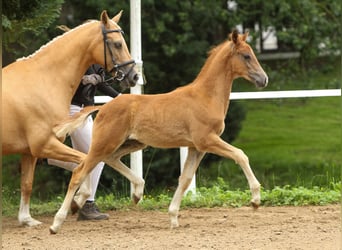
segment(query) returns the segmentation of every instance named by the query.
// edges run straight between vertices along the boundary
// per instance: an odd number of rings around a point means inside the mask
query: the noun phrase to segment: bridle
[[[120,81],[124,80],[126,76],[130,74],[130,73],[133,69],[135,65],[135,61],[134,60],[130,60],[126,62],[119,64],[116,63],[111,48],[108,43],[107,36],[108,33],[118,32],[123,34],[124,32],[120,29],[107,30],[103,24],[102,25],[102,30],[104,45],[104,56],[105,66],[105,70],[109,73],[115,72],[114,79],[118,81]],[[113,69],[108,70],[107,65],[107,46],[109,51],[113,65]],[[133,64],[132,65],[129,71],[128,71],[126,75],[120,68],[124,67],[131,64]]]

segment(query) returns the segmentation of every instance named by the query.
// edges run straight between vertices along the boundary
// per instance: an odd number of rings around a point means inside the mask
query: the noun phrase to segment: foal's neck
[[[211,101],[216,101],[224,110],[225,115],[228,108],[230,95],[232,87],[233,79],[230,64],[229,54],[226,50],[227,50],[227,46],[223,48],[223,44],[214,49],[214,50],[206,61],[199,74],[193,83],[196,87],[196,91],[198,91],[203,95],[207,96]]]

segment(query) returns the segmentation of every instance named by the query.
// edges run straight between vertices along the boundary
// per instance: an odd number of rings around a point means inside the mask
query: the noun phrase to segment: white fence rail
[[[341,96],[341,89],[322,89],[318,90],[304,90],[282,91],[271,91],[249,92],[232,92],[230,96],[230,100],[249,99],[267,99],[290,98],[297,98],[320,97],[326,97]],[[183,168],[187,154],[187,148],[181,146],[180,151],[180,158],[181,172]],[[105,96],[95,96],[95,103],[99,104],[108,102],[113,98]],[[186,192],[192,191],[192,193],[196,193],[196,176],[194,176],[190,185]],[[138,170],[138,174],[141,175],[142,169]]]
[[[230,98],[231,100],[242,99],[265,99],[286,98],[293,98],[314,97],[322,97],[337,96],[341,96],[341,89],[323,89],[319,90],[303,90],[281,91],[273,91],[251,92],[235,92],[231,94]]]
[[[230,100],[247,99],[267,99],[288,98],[292,98],[315,97],[322,97],[341,96],[341,89],[323,89],[319,90],[304,90],[282,91],[271,91],[249,92],[232,92],[230,96]],[[113,98],[106,96],[95,96],[95,103],[99,104],[108,102]]]

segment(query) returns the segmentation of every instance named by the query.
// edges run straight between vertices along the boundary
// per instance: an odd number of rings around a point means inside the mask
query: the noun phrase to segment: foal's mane
[[[98,21],[96,20],[88,20],[82,24],[72,29],[70,29],[64,33],[54,38],[47,43],[43,45],[37,50],[30,55],[29,56],[20,58],[15,61],[21,61],[29,59],[33,57],[42,51],[47,47],[49,46],[58,40],[59,40],[68,34],[81,28],[82,28],[90,23],[93,23]]]
[[[197,76],[195,80],[199,78],[200,78],[204,73],[205,75],[213,60],[216,59],[216,55],[220,52],[219,56],[221,56],[225,62],[228,59],[233,51],[233,46],[229,46],[228,43],[230,43],[230,40],[225,40],[216,46],[210,49],[208,53],[207,54],[208,56],[200,72]]]

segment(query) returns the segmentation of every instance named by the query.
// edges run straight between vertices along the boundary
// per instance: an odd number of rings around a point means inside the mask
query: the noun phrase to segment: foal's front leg
[[[206,145],[202,145],[204,146],[206,151],[212,153],[228,158],[233,159],[242,169],[247,179],[251,192],[252,196],[251,203],[254,208],[258,208],[261,202],[260,187],[261,186],[259,182],[256,178],[250,166],[248,158],[242,150],[231,145],[222,140],[219,136],[215,135],[210,135],[206,141]]]
[[[169,207],[169,214],[171,222],[171,228],[175,228],[179,226],[178,219],[178,214],[182,198],[183,198],[184,193],[187,189],[188,188],[195,173],[199,165],[199,164],[205,153],[197,151],[195,148],[189,148],[187,157],[182,174],[179,178],[179,183],[175,193]]]

